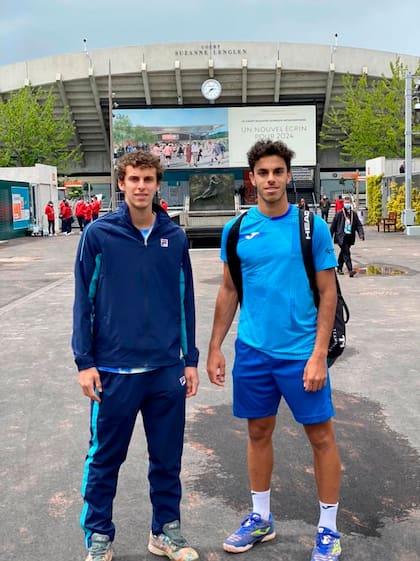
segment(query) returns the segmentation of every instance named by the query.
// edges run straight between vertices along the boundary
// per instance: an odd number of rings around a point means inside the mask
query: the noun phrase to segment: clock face
[[[201,91],[204,97],[209,100],[216,100],[220,96],[222,91],[222,87],[219,81],[215,79],[211,78],[204,81],[201,87]]]

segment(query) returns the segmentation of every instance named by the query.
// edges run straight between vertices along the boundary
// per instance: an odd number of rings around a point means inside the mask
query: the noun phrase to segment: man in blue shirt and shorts
[[[314,470],[320,505],[320,516],[311,561],[338,561],[341,550],[336,524],[341,468],[332,421],[334,413],[327,364],[327,352],[334,320],[337,296],[335,274],[337,263],[328,227],[320,217],[314,216],[312,249],[320,302],[317,310],[304,265],[300,240],[299,210],[288,203],[286,188],[291,179],[291,160],[294,154],[283,142],[261,139],[249,151],[250,181],[257,191],[257,206],[250,209],[241,222],[237,250],[241,265],[243,290],[233,368],[233,415],[248,420],[248,474],[251,487],[252,511],[241,524],[240,528],[225,540],[223,547],[226,551],[237,553],[248,551],[255,543],[268,541],[275,538],[274,522],[270,509],[270,487],[273,464],[272,434],[275,428],[277,411],[283,397],[298,422],[302,424],[313,450]],[[222,237],[221,257],[224,262],[223,280],[217,296],[212,334],[209,346],[207,369],[210,381],[220,387],[225,383],[225,360],[221,346],[234,318],[238,303],[238,295],[227,262],[226,245],[229,231],[236,218],[225,226]]]

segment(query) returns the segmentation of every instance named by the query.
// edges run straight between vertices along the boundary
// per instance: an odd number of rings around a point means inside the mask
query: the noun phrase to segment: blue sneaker
[[[254,546],[258,542],[265,542],[274,539],[276,535],[272,515],[269,516],[269,520],[263,520],[259,514],[253,512],[246,517],[241,524],[240,528],[225,540],[223,544],[223,549],[228,552],[237,553],[245,552]]]
[[[327,528],[319,527],[317,533],[315,546],[312,552],[311,561],[338,561],[341,553],[340,534]]]

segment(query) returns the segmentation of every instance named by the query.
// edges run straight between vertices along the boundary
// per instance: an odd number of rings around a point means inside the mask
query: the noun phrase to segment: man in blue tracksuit
[[[115,529],[112,519],[112,506],[116,491],[119,468],[125,459],[138,412],[142,414],[149,455],[149,482],[153,514],[148,548],[153,553],[181,561],[193,561],[199,558],[197,552],[189,546],[180,531],[180,509],[181,491],[180,474],[185,422],[185,398],[196,395],[198,387],[198,350],[195,344],[195,316],[193,282],[186,235],[161,207],[153,204],[163,174],[158,158],[145,152],[133,152],[123,156],[118,163],[117,172],[119,189],[125,193],[125,202],[118,210],[90,224],[83,233],[76,257],[74,316],[72,345],[83,393],[91,399],[91,439],[85,464],[82,491],[84,504],[81,516],[88,552],[86,561],[111,561]]]

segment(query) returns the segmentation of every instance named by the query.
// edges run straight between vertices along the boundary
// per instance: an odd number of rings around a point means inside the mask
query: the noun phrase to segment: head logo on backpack
[[[327,359],[328,366],[331,366],[335,361],[344,351],[346,344],[346,324],[350,317],[349,309],[342,295],[340,286],[336,275],[337,301],[334,323],[329,344]],[[316,283],[315,270],[312,251],[313,215],[310,211],[304,210],[299,210],[300,237],[303,260],[316,307],[319,308],[319,293]],[[237,291],[239,303],[241,304],[243,295],[241,264],[236,250],[239,238],[240,225],[242,220],[247,213],[242,213],[233,224],[228,234],[226,248],[227,258],[227,262],[231,276]]]

